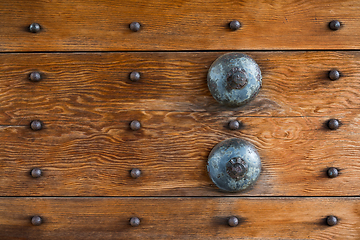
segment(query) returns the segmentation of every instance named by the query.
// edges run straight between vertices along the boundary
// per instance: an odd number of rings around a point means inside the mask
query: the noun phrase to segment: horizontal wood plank
[[[258,96],[247,105],[239,108],[227,108],[219,105],[210,94],[207,85],[207,71],[213,61],[224,52],[170,53],[96,53],[66,54],[0,54],[0,125],[22,125],[24,119],[36,117],[50,119],[75,121],[106,121],[119,111],[128,110],[204,111],[211,112],[223,111],[236,113],[243,116],[316,116],[339,117],[349,114],[359,113],[360,99],[360,67],[360,52],[253,52],[247,53],[259,63],[263,76],[263,86]],[[28,81],[28,75],[35,70],[42,72],[45,79],[36,83]],[[341,72],[342,77],[336,81],[330,81],[327,76],[329,70],[336,68]],[[143,78],[138,82],[131,82],[128,75],[132,71],[139,71]]]
[[[27,126],[4,126],[0,128],[0,169],[4,172],[0,176],[0,195],[5,196],[226,196],[352,196],[360,194],[358,184],[360,177],[358,173],[360,169],[359,114],[347,115],[340,119],[342,126],[334,132],[325,127],[328,117],[243,117],[235,112],[231,114],[198,112],[132,111],[125,111],[114,115],[111,121],[68,122],[63,120],[53,121],[44,120],[44,129],[34,132]],[[220,192],[212,183],[206,171],[207,158],[210,151],[218,142],[233,137],[243,138],[254,144],[258,150],[262,160],[262,173],[254,188],[242,193],[232,194]],[[330,180],[325,173],[330,166],[340,168],[340,176]],[[242,127],[237,131],[228,130],[227,123],[235,119],[241,121]],[[135,119],[139,120],[143,127],[136,132],[129,129],[129,122]],[[43,176],[37,179],[30,177],[30,170],[36,167],[43,169]],[[142,176],[138,179],[131,179],[129,172],[133,168],[142,169]]]
[[[333,239],[359,239],[360,225],[359,213],[360,209],[359,198],[236,198],[75,198],[0,198],[0,238],[5,239],[145,239],[306,239],[328,240]],[[325,218],[330,215],[335,215],[339,220],[337,225],[330,227],[325,224]],[[227,219],[232,216],[237,216],[240,220],[240,224],[236,227],[228,227]],[[39,226],[32,226],[30,220],[33,215],[40,215],[43,220],[43,224]],[[131,227],[128,220],[132,217],[138,217],[141,221],[139,226]]]
[[[126,51],[187,50],[246,50],[255,49],[259,50],[290,49],[360,49],[359,39],[360,3],[354,0],[333,1],[329,0],[308,1],[304,0],[258,1],[247,0],[241,1],[211,0],[205,2],[200,0],[187,1],[183,0],[168,1],[164,0],[138,1],[140,0],[124,1],[107,0],[101,1],[75,0],[71,1],[52,1],[40,0],[35,3],[25,0],[9,0],[0,2],[0,20],[2,24],[0,35],[0,52],[21,51]],[[28,26],[34,22],[39,23],[43,30],[36,34],[28,32]],[[341,21],[342,27],[337,31],[333,31],[328,28],[329,22],[335,19]],[[231,31],[228,26],[229,22],[236,19],[243,25],[239,31]],[[143,26],[139,32],[132,32],[129,28],[129,23],[137,21]]]

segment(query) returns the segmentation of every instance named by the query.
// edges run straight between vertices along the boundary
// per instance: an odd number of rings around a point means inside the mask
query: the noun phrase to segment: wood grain
[[[234,113],[230,115],[224,113],[145,111],[125,111],[114,115],[110,121],[48,121],[44,118],[44,130],[34,132],[27,126],[4,126],[0,128],[0,169],[4,172],[0,176],[0,195],[5,196],[223,196],[227,195],[234,196],[356,196],[360,194],[358,186],[360,165],[359,163],[360,149],[359,139],[360,131],[358,127],[360,120],[359,114],[348,115],[340,119],[342,126],[337,131],[331,131],[324,126],[328,118],[324,117],[243,117]],[[208,176],[206,169],[207,158],[210,151],[218,142],[233,137],[243,138],[254,144],[258,150],[262,160],[262,173],[256,185],[246,192],[235,194],[224,193],[215,187]],[[237,119],[243,123],[240,131],[232,131],[227,128],[227,121]],[[325,173],[330,166],[340,168],[340,176],[330,180]],[[129,121],[137,119],[142,123],[142,128],[135,132],[129,129]],[[31,178],[29,172],[36,167],[43,169],[43,176],[38,179]],[[134,167],[142,169],[142,176],[135,180],[130,177],[129,171]]]
[[[152,0],[142,1],[138,0],[126,1],[105,0],[101,1],[76,0],[70,1],[63,0],[55,1],[40,0],[35,3],[25,0],[0,1],[0,20],[2,24],[0,35],[0,51],[4,52],[35,51],[127,51],[190,50],[227,50],[324,49],[359,49],[359,16],[360,2],[353,0],[332,1],[328,0],[309,1],[305,0],[257,1],[248,0],[240,1],[210,0],[205,2],[200,0],[176,0],[170,2],[166,0]],[[27,28],[33,22],[39,23],[43,30],[37,34],[30,33]],[[235,19],[239,20],[243,27],[237,31],[231,31],[228,26],[229,22]],[[337,31],[330,30],[328,26],[329,22],[336,19],[342,22],[342,28]],[[142,26],[141,31],[134,33],[129,28],[129,24],[135,21],[140,22]]]
[[[71,121],[107,121],[120,111],[127,110],[155,110],[178,111],[235,112],[240,116],[318,116],[337,117],[359,113],[360,99],[360,67],[360,53],[356,51],[352,52],[324,52],[251,52],[247,53],[259,63],[263,76],[263,87],[255,100],[243,107],[233,109],[220,106],[211,95],[207,86],[207,71],[212,62],[224,52],[168,53],[164,52],[154,53],[89,53],[67,54],[0,54],[0,121],[0,125],[23,125],[22,120],[35,117]],[[28,80],[29,73],[36,70],[42,72],[44,76],[43,81],[35,83]],[[338,68],[343,76],[337,81],[330,81],[327,76],[329,70]],[[138,82],[130,82],[129,73],[134,70],[141,72],[143,78]]]
[[[359,215],[360,207],[359,198],[216,198],[0,198],[0,238],[6,239],[147,239],[307,239],[327,240],[332,239],[360,239],[360,220]],[[336,226],[330,227],[325,224],[325,218],[329,215],[336,215],[340,221]],[[29,221],[33,215],[40,215],[45,223],[39,226],[32,226]],[[240,220],[240,225],[232,228],[227,225],[227,219],[231,216],[237,216]],[[140,226],[132,228],[129,224],[129,219],[135,216],[139,217],[141,221]]]

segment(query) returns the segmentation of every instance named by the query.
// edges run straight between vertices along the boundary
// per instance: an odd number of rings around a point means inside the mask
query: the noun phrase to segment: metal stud
[[[240,29],[241,25],[241,23],[239,21],[235,20],[234,20],[230,22],[229,25],[230,29],[235,31],[236,30]]]
[[[339,128],[340,124],[339,120],[335,119],[330,119],[327,124],[329,129],[333,130],[337,130]]]
[[[39,216],[33,216],[31,219],[31,221],[32,225],[37,226],[41,225],[42,223],[42,218]]]
[[[240,122],[237,120],[234,120],[230,121],[228,125],[230,130],[238,130],[240,127]]]
[[[29,27],[29,31],[32,33],[36,33],[40,32],[41,28],[41,26],[37,23],[32,23]]]
[[[139,130],[141,127],[141,125],[139,121],[135,120],[134,120],[130,122],[130,129],[134,131]]]
[[[338,20],[334,20],[329,23],[329,28],[334,31],[338,30],[339,28],[340,30],[341,24]]]
[[[340,72],[337,70],[331,70],[328,75],[329,79],[333,81],[338,80],[340,77]]]
[[[42,78],[41,74],[38,72],[32,72],[31,74],[30,72],[29,79],[30,81],[37,82],[41,80]]]
[[[239,223],[239,222],[238,218],[233,216],[232,218],[231,216],[228,220],[228,225],[232,227],[234,227],[238,225]]]
[[[139,72],[133,71],[135,72],[131,72],[129,76],[130,80],[135,82],[140,80],[141,76]]]
[[[39,178],[42,174],[42,173],[41,169],[37,168],[35,168],[31,170],[31,176],[34,178]]]
[[[130,222],[130,225],[134,227],[141,225],[140,224],[140,219],[137,217],[132,217],[129,222]]]
[[[132,169],[130,173],[131,177],[135,179],[139,177],[140,177],[141,173],[140,169],[136,168]]]
[[[334,178],[338,176],[338,169],[334,167],[330,167],[327,171],[327,174],[329,178]]]
[[[43,126],[41,125],[43,125],[41,121],[37,120],[35,120],[31,122],[30,126],[32,130],[36,131],[41,130]]]
[[[140,23],[136,22],[132,22],[129,27],[130,27],[130,29],[134,32],[135,32],[139,31],[141,27]]]
[[[338,222],[338,220],[336,216],[331,215],[327,217],[326,220],[327,225],[332,226],[336,225]]]

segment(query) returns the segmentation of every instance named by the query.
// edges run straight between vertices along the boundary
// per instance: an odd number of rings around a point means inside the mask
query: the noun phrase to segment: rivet
[[[41,26],[37,23],[32,23],[29,27],[29,31],[32,33],[36,33],[40,32],[41,28]]]
[[[336,30],[340,29],[341,25],[341,24],[338,20],[334,20],[329,23],[329,28],[332,30],[336,31]]]
[[[340,124],[339,120],[335,119],[330,119],[327,124],[329,129],[333,130],[337,130],[339,128]]]
[[[134,227],[141,225],[140,224],[140,219],[136,217],[132,217],[130,220],[130,225]]]
[[[334,167],[330,167],[327,171],[327,174],[329,178],[334,178],[338,176],[338,169]]]
[[[31,219],[31,221],[32,225],[37,226],[41,225],[42,223],[42,218],[39,216],[33,216]]]
[[[229,25],[230,29],[236,31],[234,30],[238,30],[241,26],[241,23],[239,21],[235,20],[234,20],[230,22]]]
[[[129,76],[130,80],[135,82],[140,80],[141,76],[139,72],[133,71],[135,72],[131,72]]]
[[[42,174],[42,173],[41,169],[37,168],[35,168],[31,170],[31,176],[34,178],[39,178]]]
[[[228,220],[228,225],[232,227],[234,227],[238,225],[239,223],[239,222],[238,218],[233,216],[232,218],[231,216]]]
[[[141,127],[141,125],[139,121],[135,120],[134,120],[130,122],[130,129],[134,131],[139,130]]]
[[[229,127],[229,129],[234,130],[236,130],[240,128],[240,122],[237,120],[234,120],[230,121],[228,125]]]
[[[333,81],[338,80],[340,77],[340,72],[337,70],[331,70],[328,75],[329,79]]]
[[[42,129],[42,125],[43,125],[41,121],[37,120],[35,120],[31,122],[30,126],[32,130],[37,131]]]
[[[337,217],[336,217],[332,215],[331,215],[327,217],[326,220],[327,225],[332,226],[336,225],[338,222],[338,221]]]
[[[141,173],[141,171],[139,169],[135,168],[133,169],[132,169],[130,173],[131,177],[135,179],[139,177],[140,177]]]
[[[132,22],[129,27],[130,27],[130,29],[134,32],[135,32],[139,31],[141,27],[140,23],[136,22]]]
[[[32,72],[31,74],[30,72],[29,79],[30,81],[37,82],[41,80],[42,78],[40,73],[38,72]]]

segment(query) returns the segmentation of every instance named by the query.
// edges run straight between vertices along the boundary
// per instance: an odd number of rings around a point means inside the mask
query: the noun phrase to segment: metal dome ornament
[[[220,104],[232,107],[239,107],[251,101],[258,93],[262,85],[262,78],[261,71],[257,63],[253,59],[246,55],[241,53],[228,53],[219,57],[213,62],[208,71],[207,80],[208,87],[212,95]]]
[[[225,191],[232,192],[239,192],[251,187],[257,180],[261,171],[261,162],[259,154],[253,145],[244,140],[236,138],[231,138],[218,143],[211,151],[208,158],[207,169],[210,177],[217,187]]]

